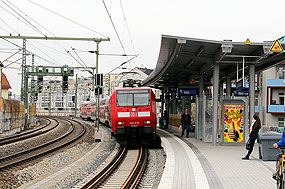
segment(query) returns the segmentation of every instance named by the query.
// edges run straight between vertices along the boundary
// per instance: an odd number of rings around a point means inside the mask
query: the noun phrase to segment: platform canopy
[[[283,62],[285,58],[285,53],[273,53],[269,51],[274,41],[262,42],[259,43],[251,42],[251,44],[245,44],[246,40],[243,42],[233,42],[230,40],[219,41],[199,39],[174,36],[162,35],[160,52],[155,70],[142,82],[143,86],[148,86],[161,89],[165,86],[172,87],[178,87],[189,86],[190,83],[194,85],[199,81],[200,75],[204,75],[204,84],[210,84],[213,76],[213,68],[214,64],[219,64],[220,72],[219,80],[222,82],[226,81],[226,77],[230,76],[232,80],[237,79],[237,66],[239,70],[239,78],[241,78],[243,61],[245,66],[245,75],[249,73],[248,64],[255,64],[255,71],[258,72],[269,68]],[[284,48],[284,42],[281,42],[281,43]]]

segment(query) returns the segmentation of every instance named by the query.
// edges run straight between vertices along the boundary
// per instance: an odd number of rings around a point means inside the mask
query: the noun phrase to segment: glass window
[[[150,95],[149,90],[118,90],[117,93],[117,106],[149,106],[150,104]]]
[[[280,67],[279,70],[279,79],[285,79],[285,67]]]
[[[63,102],[55,102],[55,107],[60,107],[58,108],[63,107]]]
[[[149,106],[150,104],[150,98],[149,93],[144,93],[142,94],[134,94],[134,106]]]
[[[42,102],[42,107],[49,107],[49,103],[48,102],[44,102],[43,104]]]
[[[284,127],[285,123],[285,118],[278,118],[278,126],[280,127]]]
[[[131,94],[117,94],[117,104],[118,108],[120,106],[133,106],[133,95]]]
[[[68,102],[68,107],[75,107],[75,103],[71,102]]]

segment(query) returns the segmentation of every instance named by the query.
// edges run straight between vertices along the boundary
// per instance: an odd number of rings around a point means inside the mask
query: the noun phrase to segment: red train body
[[[101,100],[99,106],[99,112],[100,122],[107,124],[112,128],[112,135],[117,139],[118,143],[125,145],[131,142],[136,141],[143,144],[150,144],[156,136],[156,103],[154,94],[150,88],[130,88],[126,89],[124,88],[122,89],[116,89],[110,97]],[[88,119],[88,107],[90,107],[91,114],[90,118],[95,121],[96,117],[96,103],[90,103],[88,105],[81,104],[82,108],[80,110],[80,114],[82,118]]]

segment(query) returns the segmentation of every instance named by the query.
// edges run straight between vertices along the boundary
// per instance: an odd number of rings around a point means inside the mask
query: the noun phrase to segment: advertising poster
[[[223,117],[224,125],[224,142],[243,142],[244,120],[244,105],[224,105],[224,119]]]

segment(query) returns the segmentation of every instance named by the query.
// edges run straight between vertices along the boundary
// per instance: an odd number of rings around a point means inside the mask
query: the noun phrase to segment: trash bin
[[[262,147],[258,149],[261,150],[262,158],[265,161],[272,160],[276,160],[276,157],[279,152],[279,149],[274,148],[273,145],[275,143],[281,140],[282,134],[280,133],[275,132],[271,131],[269,131],[260,135],[259,140],[261,146]]]

